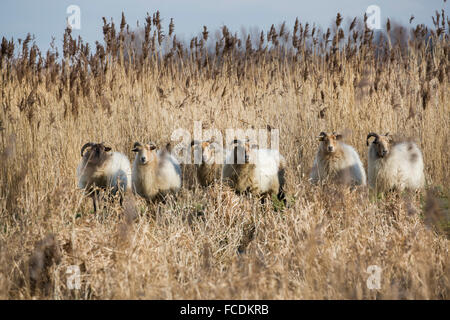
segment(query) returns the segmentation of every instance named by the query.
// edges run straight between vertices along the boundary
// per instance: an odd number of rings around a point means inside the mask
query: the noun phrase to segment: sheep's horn
[[[92,142],[89,142],[84,145],[83,146],[81,149],[81,157],[83,157],[83,154],[85,149],[94,145]]]
[[[133,150],[133,152],[137,152],[138,150],[138,148],[142,148],[142,144],[139,142],[135,142],[133,146],[132,152]]]
[[[317,138],[320,140],[318,141],[322,141],[322,138],[326,137],[328,135],[324,132],[321,132]]]
[[[100,145],[102,145],[104,148],[106,152],[111,151],[112,148],[107,146],[105,146],[105,142],[101,142]]]
[[[375,141],[377,141],[379,137],[379,135],[377,133],[371,132],[367,135],[366,142],[367,147],[369,144],[369,140],[371,137],[375,137]]]
[[[149,145],[151,150],[153,150],[157,148],[156,144],[150,141],[148,144]]]

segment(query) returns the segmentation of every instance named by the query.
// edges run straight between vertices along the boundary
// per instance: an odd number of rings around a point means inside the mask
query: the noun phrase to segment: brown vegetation
[[[255,38],[239,37],[224,26],[215,42],[206,28],[186,46],[176,39],[174,21],[165,35],[159,13],[147,17],[141,43],[123,18],[119,31],[112,22],[104,21],[104,44],[96,43],[94,52],[80,39],[73,39],[70,29],[66,30],[62,55],[51,49],[45,55],[33,44],[30,36],[18,43],[2,38],[0,58],[0,298],[103,299],[394,299],[403,298],[450,299],[448,220],[443,228],[442,221],[448,215],[450,150],[449,96],[450,58],[448,18],[443,12],[435,18],[435,30],[418,25],[411,31],[404,29],[405,41],[395,41],[389,24],[386,33],[376,39],[373,32],[354,21],[345,29],[339,14],[334,27],[324,32],[296,20],[292,33],[285,24]],[[285,189],[289,206],[280,209],[275,201],[262,204],[253,197],[239,197],[225,186],[215,185],[202,189],[191,185],[192,167],[184,167],[184,186],[175,200],[147,205],[144,200],[126,198],[123,209],[116,201],[94,215],[90,205],[76,185],[76,167],[80,160],[79,149],[87,141],[102,141],[131,158],[132,142],[153,140],[159,145],[165,144],[178,126],[192,131],[193,120],[223,131],[227,128],[279,128],[281,151],[287,161]],[[427,185],[437,188],[425,206],[421,196],[405,198],[394,194],[378,201],[370,201],[366,188],[355,192],[335,186],[311,186],[308,177],[317,145],[318,132],[351,129],[348,140],[367,165],[366,135],[370,132],[396,132],[415,137],[424,153]],[[369,290],[366,285],[369,265],[382,267],[381,290]],[[68,290],[66,270],[69,265],[81,267],[81,290]],[[31,270],[37,270],[45,290],[33,291],[29,284],[35,277],[23,271],[28,262]],[[46,257],[59,248],[58,259]],[[35,242],[47,238],[35,248]]]

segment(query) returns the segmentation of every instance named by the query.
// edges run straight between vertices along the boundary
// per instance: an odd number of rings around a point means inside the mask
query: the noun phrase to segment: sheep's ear
[[[149,143],[148,146],[149,150],[155,150],[157,148],[155,144],[151,143]]]
[[[336,134],[335,136],[336,140],[342,140],[343,137],[342,134]]]
[[[111,151],[111,148],[109,147],[105,147],[105,151],[107,152]]]

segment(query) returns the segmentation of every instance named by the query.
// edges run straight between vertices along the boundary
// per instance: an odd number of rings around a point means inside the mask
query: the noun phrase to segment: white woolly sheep
[[[267,195],[276,194],[279,200],[286,201],[284,191],[286,162],[283,156],[277,150],[267,149],[258,149],[256,145],[250,146],[248,139],[245,143],[234,139],[233,144],[234,146],[227,156],[225,165],[223,167],[223,178],[225,182],[230,184],[235,189],[237,193],[250,192],[254,194],[263,196]]]
[[[191,143],[191,147],[195,146],[196,150],[201,150],[201,163],[199,164],[196,163],[196,171],[198,180],[201,186],[206,187],[213,184],[215,182],[221,180],[222,175],[223,165],[225,158],[222,147],[216,142],[212,140],[202,141],[193,140]]]
[[[181,187],[181,171],[179,162],[170,154],[169,145],[164,149],[156,151],[156,147],[153,143],[143,144],[136,142],[132,150],[136,154],[132,170],[132,180],[133,192],[144,198],[149,202],[158,198],[164,199],[164,195],[177,192]]]
[[[122,205],[123,193],[131,189],[131,167],[130,162],[126,156],[118,152],[111,152],[111,148],[104,145],[104,143],[97,143],[87,142],[81,149],[81,155],[82,159],[77,168],[78,187],[86,190],[87,193],[91,195],[93,200],[94,212],[97,212],[98,190],[96,187],[109,191],[114,196],[120,191],[120,201]]]
[[[369,139],[373,137],[375,138],[371,144],[368,151],[368,174],[369,186],[378,192],[393,190],[401,191],[405,189],[415,190],[423,188],[425,183],[423,158],[422,153],[418,146],[413,141],[395,141],[388,133],[381,135],[372,132],[367,135],[366,143],[369,147]]]
[[[321,131],[318,138],[320,142],[318,150],[316,154],[310,176],[311,183],[316,183],[327,180],[342,184],[355,185],[366,185],[366,174],[359,156],[355,149],[351,146],[346,144],[342,141],[343,136],[334,132],[331,135]]]

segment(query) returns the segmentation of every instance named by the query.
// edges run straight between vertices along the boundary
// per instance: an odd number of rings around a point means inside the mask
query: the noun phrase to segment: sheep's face
[[[389,155],[390,147],[391,137],[386,134],[387,135],[379,135],[372,143],[378,156],[378,157],[383,158]]]
[[[111,152],[111,147],[107,147],[102,143],[98,143],[100,144],[91,144],[87,147],[87,151],[85,152],[83,156],[86,160],[86,162],[90,164],[97,165],[103,163],[109,154],[110,150]]]
[[[153,162],[156,158],[156,146],[152,143],[147,144],[143,145],[137,142],[136,142],[132,151],[137,153],[136,154],[136,160],[139,165],[146,165],[149,163]]]
[[[204,141],[206,142],[202,142],[201,146],[202,150],[202,162],[206,164],[214,164],[216,161],[216,151],[219,147],[217,143],[212,143],[208,141]]]
[[[322,132],[319,136],[320,146],[323,152],[326,153],[333,154],[331,153],[337,152],[336,151],[338,147],[338,141],[342,139],[342,135],[334,133],[330,134],[324,133],[326,132]]]
[[[217,142],[209,140],[201,142],[194,140],[191,143],[191,145],[194,149],[194,163],[197,164],[203,163],[204,164],[214,164],[218,160],[218,163],[222,163],[220,158],[222,147]],[[201,160],[199,159],[201,154]],[[218,157],[219,155],[219,159],[215,159]]]

